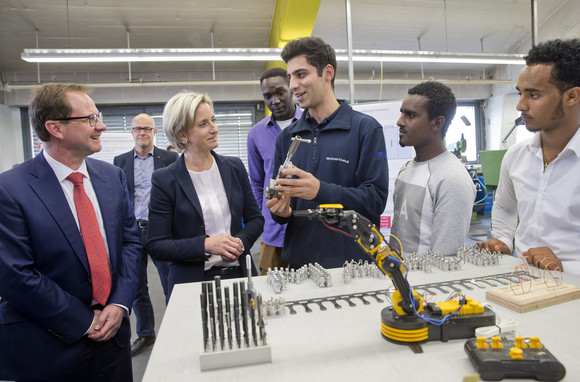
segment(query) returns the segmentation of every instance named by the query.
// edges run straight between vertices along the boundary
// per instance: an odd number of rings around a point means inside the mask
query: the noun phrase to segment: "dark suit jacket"
[[[115,157],[114,158],[113,164],[123,169],[126,175],[129,194],[131,201],[134,202],[134,191],[135,187],[134,176],[134,162],[135,150],[130,151]],[[154,160],[154,169],[156,170],[167,166],[177,160],[179,156],[177,153],[161,149],[154,146],[153,156]]]
[[[92,291],[88,261],[80,232],[57,178],[42,153],[36,157],[0,175],[0,297],[0,379],[41,379],[54,378],[70,372],[77,366],[87,340],[82,338],[91,325],[94,315],[91,309]],[[106,232],[112,275],[112,288],[108,303],[131,307],[136,292],[142,247],[123,172],[118,168],[102,161],[87,158],[86,163],[99,204]],[[114,339],[122,347],[129,345],[130,333],[128,315],[126,315]]]
[[[202,210],[197,194],[185,165],[183,154],[176,162],[169,166],[154,172],[152,179],[147,249],[152,257],[158,260],[170,261],[169,284],[170,292],[176,283],[194,282],[203,280],[204,264],[207,259],[204,249],[206,234]],[[241,239],[246,250],[238,261],[247,275],[245,256],[262,232],[264,220],[252,192],[247,171],[239,158],[221,156],[212,152],[218,166],[227,196],[231,214],[231,235]],[[255,266],[252,273],[256,273]]]

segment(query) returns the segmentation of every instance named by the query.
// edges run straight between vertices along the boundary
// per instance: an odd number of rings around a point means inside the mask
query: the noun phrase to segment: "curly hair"
[[[580,86],[580,39],[574,39],[564,40],[556,39],[541,43],[531,49],[525,57],[526,65],[530,66],[540,64],[552,64],[553,66],[551,73],[551,83],[558,88],[561,94],[573,87]]]
[[[442,135],[444,137],[455,115],[457,105],[455,97],[450,88],[440,82],[434,81],[427,81],[422,83],[421,83],[408,90],[408,95],[419,95],[425,97],[427,100],[426,105],[428,117],[430,120],[440,116],[444,116],[445,120],[444,126],[442,128]]]
[[[335,50],[328,44],[318,37],[304,37],[299,39],[288,42],[283,49],[281,53],[281,57],[286,64],[287,62],[293,58],[300,55],[306,55],[306,59],[309,64],[317,68],[318,75],[322,76],[323,70],[329,63],[333,68],[336,75],[337,63]],[[334,89],[334,76],[331,81],[331,84]]]

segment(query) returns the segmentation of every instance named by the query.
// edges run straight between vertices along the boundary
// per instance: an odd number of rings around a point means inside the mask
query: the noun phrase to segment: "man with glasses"
[[[0,176],[0,296],[0,380],[103,381],[132,381],[129,312],[137,288],[140,256],[143,249],[127,190],[126,179],[122,170],[105,162],[86,157],[101,150],[100,134],[107,129],[95,104],[81,84],[44,84],[36,90],[29,108],[30,121],[43,146],[42,153]]]
[[[154,118],[144,113],[136,116],[132,121],[131,130],[135,145],[133,150],[115,157],[113,163],[123,169],[126,175],[130,197],[133,203],[135,215],[140,230],[143,246],[147,242],[148,214],[149,200],[151,188],[151,177],[154,170],[164,167],[176,161],[178,157],[177,153],[164,150],[155,146],[153,142],[156,132]],[[155,342],[155,325],[153,308],[148,290],[147,268],[148,254],[144,249],[142,256],[137,293],[133,306],[136,318],[136,331],[138,338],[133,342],[131,352],[132,356],[139,354]],[[165,296],[167,297],[167,280],[169,268],[168,262],[153,260],[158,272]]]

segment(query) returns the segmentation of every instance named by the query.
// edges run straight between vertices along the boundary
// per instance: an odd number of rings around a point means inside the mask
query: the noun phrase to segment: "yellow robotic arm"
[[[416,344],[413,350],[418,351],[418,344],[432,340],[446,341],[452,339],[474,337],[475,327],[495,325],[495,315],[492,311],[473,299],[465,298],[460,301],[450,301],[425,304],[423,298],[411,288],[406,278],[406,270],[399,250],[394,248],[387,243],[377,227],[365,217],[352,210],[344,210],[341,204],[322,204],[319,208],[293,212],[294,216],[320,220],[327,224],[342,227],[346,227],[359,247],[374,261],[381,271],[392,280],[395,290],[391,298],[392,307],[383,308],[381,330],[384,337],[391,342],[406,344]]]

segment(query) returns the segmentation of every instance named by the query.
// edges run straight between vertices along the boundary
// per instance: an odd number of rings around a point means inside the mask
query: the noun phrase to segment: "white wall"
[[[509,148],[516,141],[516,132],[514,131],[507,140],[505,144],[501,142],[505,136],[514,125],[515,119],[519,117],[519,112],[515,109],[519,99],[518,95],[510,95],[491,97],[485,102],[486,118],[486,150],[496,150]]]
[[[22,162],[24,157],[23,152],[23,148],[21,126],[20,109],[8,107],[0,104],[0,137],[2,137],[0,145],[0,172],[3,172],[11,168],[14,164]]]
[[[518,96],[514,85],[492,85],[491,96],[486,102],[485,116],[486,122],[486,150],[492,150],[508,148],[516,142],[516,132],[509,137],[505,145],[501,141],[514,124],[514,120],[520,115],[515,108],[518,100]],[[580,37],[580,6],[578,0],[568,0],[552,13],[538,28],[538,39],[537,43],[554,39],[567,39]],[[494,79],[517,79],[519,73],[523,67],[513,66],[500,66],[493,74]],[[516,53],[527,53],[532,46],[530,37],[514,48]],[[542,7],[541,2],[537,6]]]

